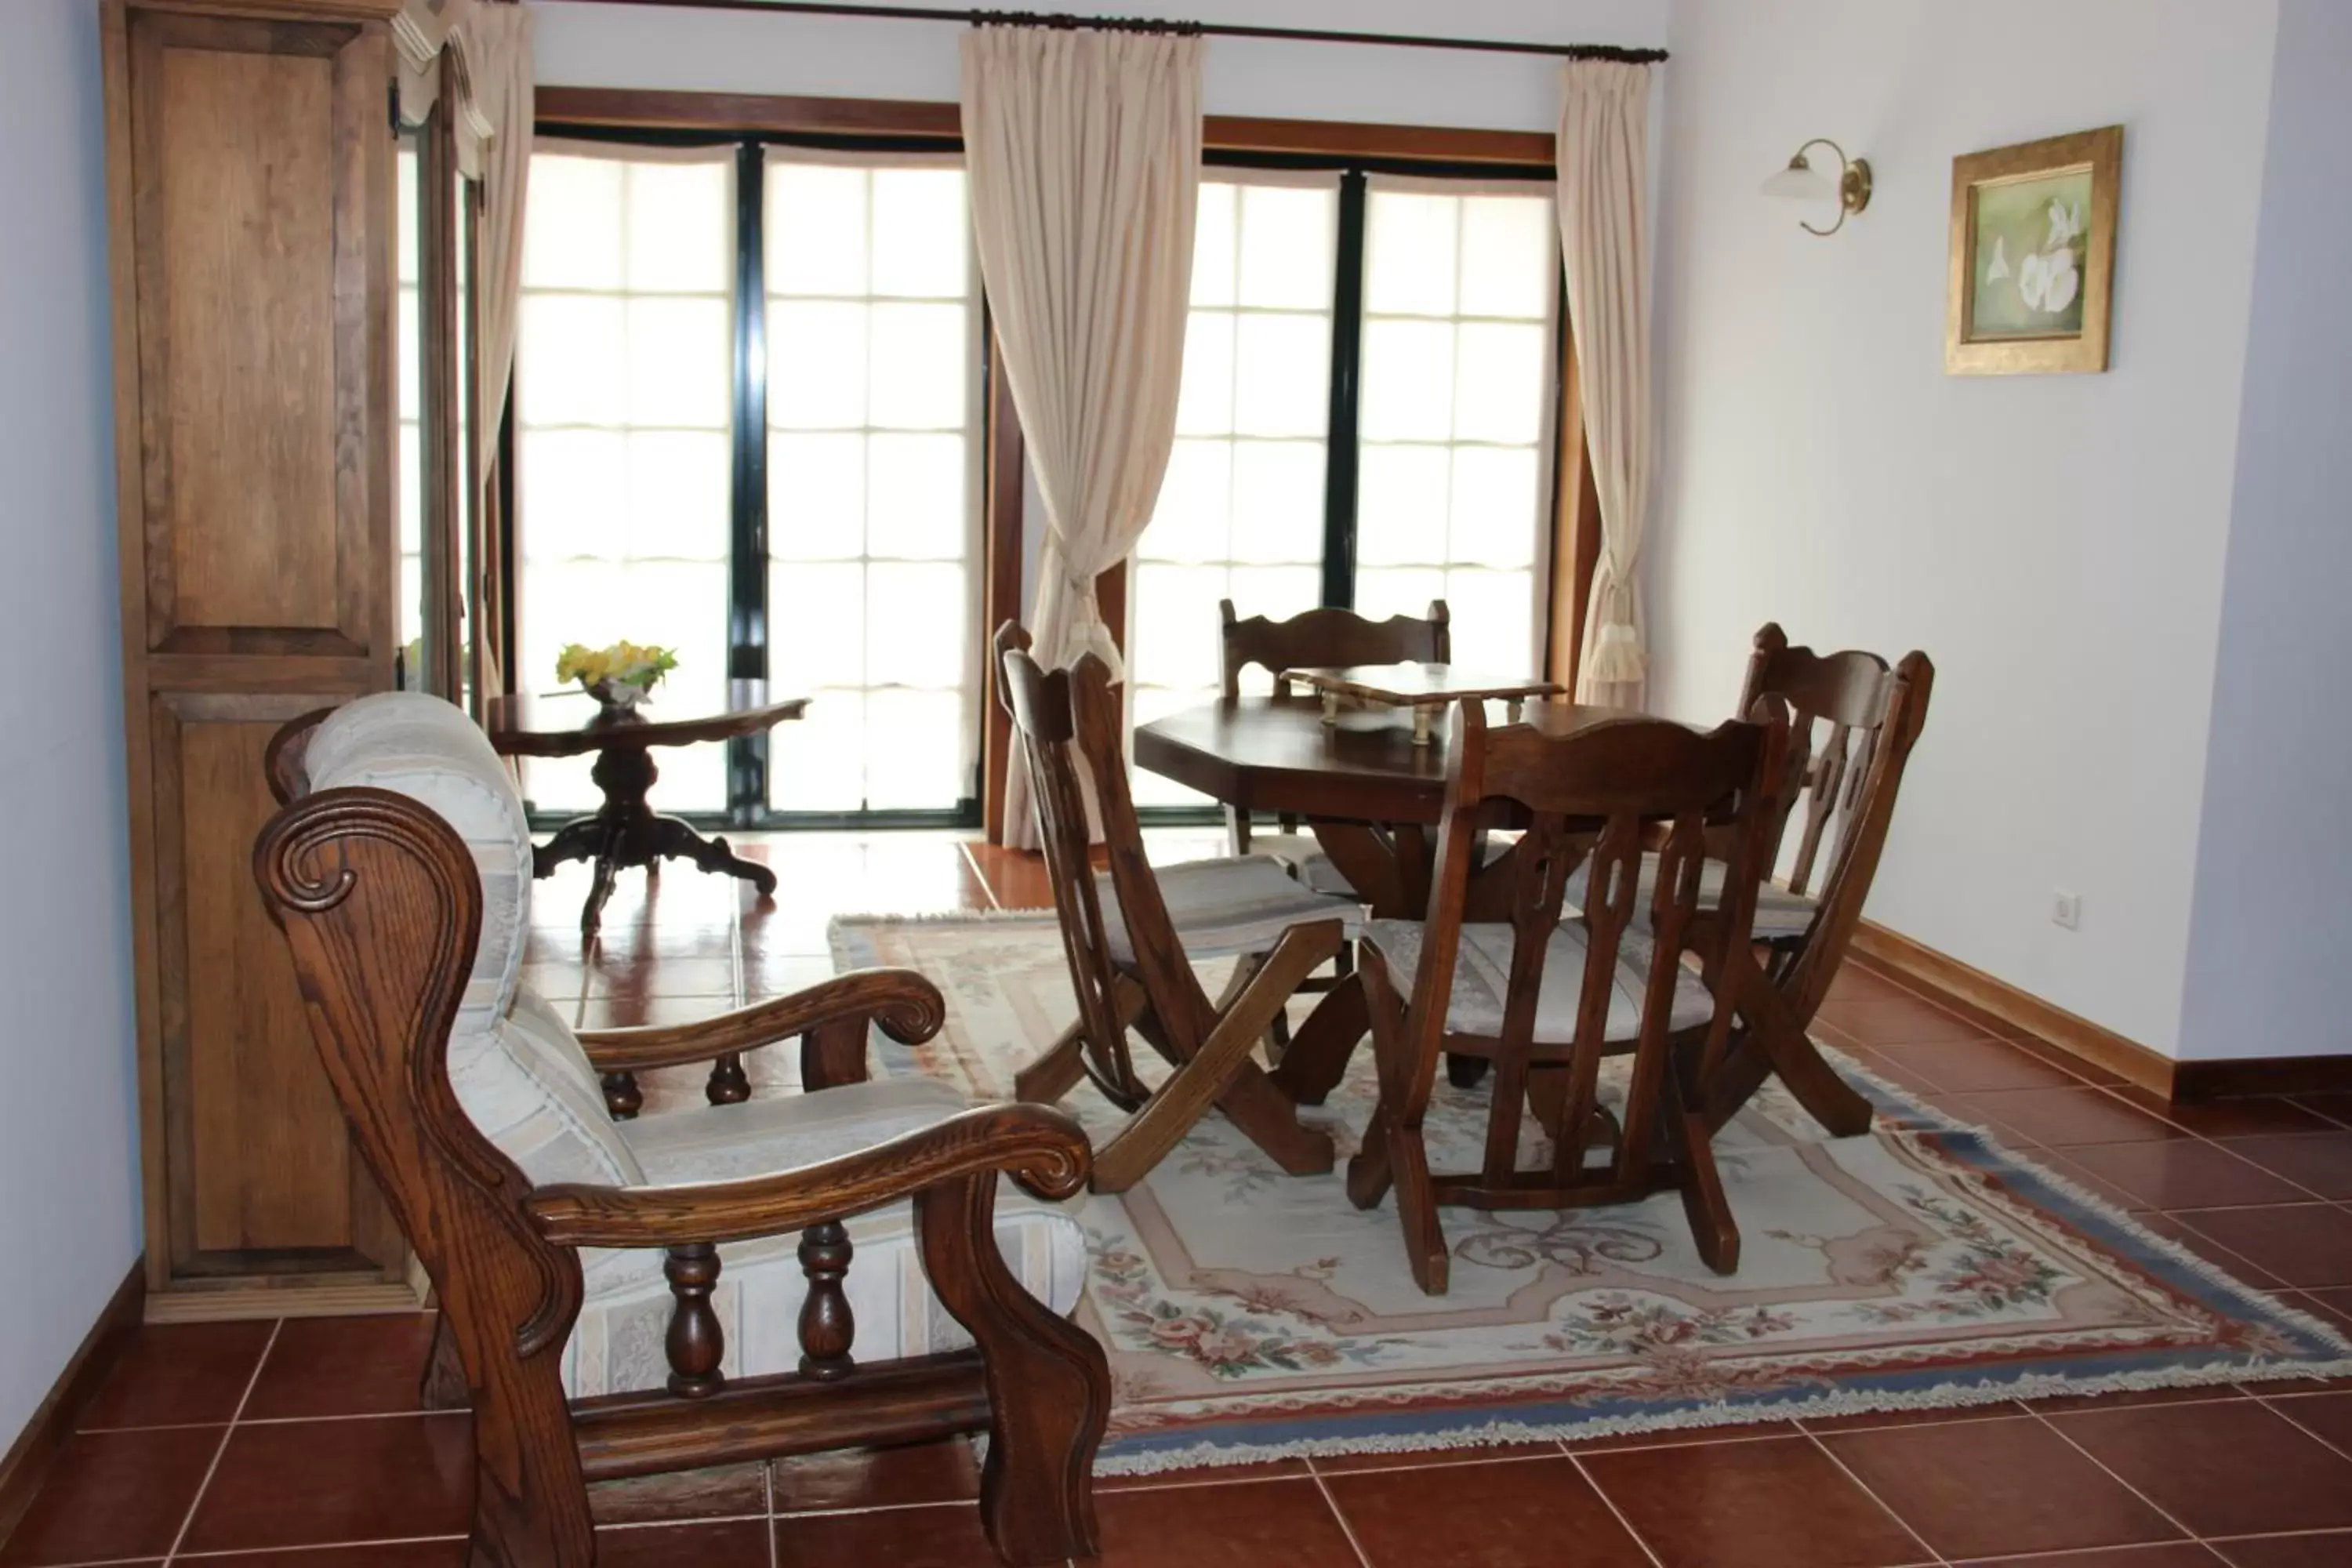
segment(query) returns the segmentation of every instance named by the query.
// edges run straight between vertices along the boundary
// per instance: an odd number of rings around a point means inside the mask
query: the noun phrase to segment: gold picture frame
[[[1951,374],[1989,374],[2103,372],[2108,368],[2111,299],[2124,128],[2118,125],[1958,156],[1953,163],[1946,369]]]

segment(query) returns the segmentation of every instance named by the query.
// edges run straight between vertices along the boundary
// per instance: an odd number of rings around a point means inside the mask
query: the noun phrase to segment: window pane
[[[1534,671],[1534,605],[1532,575],[1528,573],[1457,569],[1448,574],[1444,589],[1452,616],[1453,649],[1455,660],[1477,668],[1522,675]]]
[[[570,641],[599,647],[621,638],[671,647],[679,661],[652,697],[656,713],[709,711],[725,700],[731,473],[730,289],[733,251],[732,164],[535,156],[526,228],[517,372],[519,687],[551,688],[557,652]],[[724,748],[709,744],[664,753],[654,803],[670,811],[715,811],[725,805]],[[525,792],[543,810],[587,809],[601,800],[583,764],[526,763]]]
[[[1441,446],[1365,446],[1360,450],[1358,560],[1362,566],[1398,565],[1443,561],[1446,546],[1451,459],[1448,447]]]
[[[1552,202],[1538,196],[1471,196],[1462,203],[1460,312],[1468,316],[1503,316],[1541,321],[1547,318],[1560,281],[1553,260],[1557,245]]]
[[[1319,564],[1323,551],[1326,469],[1325,450],[1321,443],[1238,441],[1232,446],[1232,559],[1239,562]]]
[[[770,551],[778,561],[855,558],[863,554],[866,437],[859,433],[790,434],[776,432],[770,437],[768,456]]]
[[[1357,575],[1357,611],[1365,616],[1377,619],[1399,615],[1424,616],[1431,601],[1446,597],[1446,575],[1442,570],[1423,568],[1385,568],[1360,570]],[[1452,650],[1456,660],[1470,663],[1460,628],[1461,612],[1449,605],[1454,622]]]
[[[873,173],[873,291],[877,294],[963,300],[969,292],[970,231],[964,195],[964,173],[960,169],[881,169]]]
[[[771,300],[768,315],[769,366],[768,406],[771,425],[778,428],[856,428],[866,424],[867,307],[861,302],[812,301]]]
[[[716,163],[690,164],[644,163],[625,165],[628,182],[627,226],[627,287],[634,292],[726,294],[730,289],[733,251],[732,170]]]
[[[810,719],[790,741],[792,762],[771,764],[770,804],[782,812],[953,808],[970,790],[978,727],[969,554],[974,479],[974,279],[963,172],[953,166],[888,168],[776,162],[770,165],[767,215],[770,447],[771,670],[775,681],[815,693]]]
[[[812,295],[863,295],[867,284],[867,179],[865,170],[775,161],[767,169],[764,260],[768,289],[772,293]]]
[[[1455,451],[1453,461],[1449,557],[1453,562],[1523,568],[1534,564],[1538,501],[1538,452],[1532,446],[1520,447],[1463,447]]]
[[[1229,306],[1235,302],[1238,187],[1229,184],[1203,180],[1199,189],[1190,302],[1194,307]]]
[[[1532,445],[1540,438],[1542,419],[1549,407],[1543,383],[1548,336],[1540,325],[1465,321],[1459,329],[1454,434],[1459,439]]]
[[[1456,230],[1460,199],[1444,195],[1374,190],[1368,198],[1365,309],[1374,314],[1454,315],[1456,300],[1455,271],[1459,237]]]
[[[961,562],[965,554],[968,466],[962,434],[877,434],[869,438],[867,487],[870,496],[867,550],[875,556]]]
[[[1366,440],[1447,440],[1453,434],[1454,327],[1448,322],[1405,320],[1374,320],[1366,321],[1363,333],[1362,405],[1359,423]]]
[[[1148,671],[1150,685],[1202,688],[1216,686],[1219,679],[1218,653],[1219,601],[1228,595],[1228,569],[1223,565],[1182,566],[1145,562],[1138,564],[1134,622],[1134,665],[1139,681]]]
[[[968,347],[965,338],[966,311],[961,304],[886,303],[872,307],[869,423],[878,427],[907,429],[961,429],[965,417]]]
[[[1234,318],[1228,313],[1194,310],[1188,320],[1176,426],[1179,435],[1220,435],[1231,433],[1234,417]]]
[[[1328,414],[1329,326],[1328,315],[1284,314],[1244,314],[1237,320],[1233,426],[1237,434],[1276,437],[1323,435]]]
[[[1328,310],[1334,279],[1333,251],[1336,203],[1328,188],[1252,186],[1243,188],[1237,301],[1246,307]]]
[[[1139,552],[1150,559],[1191,563],[1216,561],[1224,557],[1228,542],[1232,499],[1232,444],[1224,440],[1177,439],[1153,516],[1139,544]]]

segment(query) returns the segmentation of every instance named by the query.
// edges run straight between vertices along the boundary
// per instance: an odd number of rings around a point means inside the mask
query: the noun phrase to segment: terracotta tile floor
[[[1370,1456],[1102,1483],[1106,1561],[1129,1568],[1265,1563],[1443,1568],[2014,1563],[2048,1568],[2299,1568],[2352,1564],[2352,1379],[2343,1384],[2184,1392],[1928,1413],[1422,1457]],[[147,1328],[126,1350],[0,1564],[207,1563],[268,1568],[434,1568],[462,1563],[471,1463],[467,1417],[417,1413],[415,1392],[431,1321],[419,1316]],[[1822,1032],[1881,1073],[1961,1115],[1993,1122],[2017,1147],[2248,1279],[2352,1326],[2352,1102],[2342,1096],[2165,1111],[2040,1042],[2015,1039],[1857,968],[1832,994]],[[1037,862],[943,834],[773,836],[744,846],[779,871],[773,906],[749,906],[740,885],[673,868],[653,885],[625,875],[598,950],[583,958],[572,929],[585,878],[572,867],[541,889],[530,974],[546,995],[600,1024],[700,1016],[830,973],[824,927],[835,910],[917,912],[1038,905],[1048,896]],[[599,1489],[600,1562],[702,1568],[991,1564],[976,1520],[977,1469],[961,1444],[745,1466]],[[1216,853],[1222,834],[1155,832],[1155,857]],[[699,1097],[697,1076],[647,1084],[648,1099]],[[789,1080],[792,1064],[754,1059],[753,1075]]]

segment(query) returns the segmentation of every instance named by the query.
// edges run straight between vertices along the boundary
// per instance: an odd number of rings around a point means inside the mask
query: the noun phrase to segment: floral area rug
[[[1213,1111],[1147,1179],[1123,1194],[1076,1199],[1092,1256],[1081,1321],[1108,1348],[1116,1399],[1099,1468],[1109,1474],[1308,1454],[1432,1448],[2053,1394],[2352,1373],[2352,1343],[2325,1326],[2243,1286],[2116,1212],[1839,1059],[1882,1111],[1874,1134],[1834,1140],[1773,1087],[1718,1134],[1716,1152],[1744,1244],[1738,1272],[1718,1278],[1696,1258],[1676,1194],[1664,1192],[1639,1205],[1557,1212],[1441,1211],[1453,1258],[1449,1293],[1424,1297],[1408,1273],[1392,1201],[1367,1213],[1350,1206],[1340,1175],[1288,1178]],[[842,919],[832,932],[837,965],[908,965],[941,986],[949,1014],[940,1037],[912,1049],[876,1037],[876,1071],[941,1077],[981,1099],[1009,1098],[1014,1074],[1076,1014],[1051,918],[971,916]],[[1475,1168],[1489,1089],[1455,1090],[1440,1076],[1427,1127],[1434,1167]],[[1328,1105],[1301,1113],[1336,1136],[1342,1170],[1375,1103],[1369,1042]],[[1087,1082],[1065,1104],[1099,1139],[1120,1117]]]

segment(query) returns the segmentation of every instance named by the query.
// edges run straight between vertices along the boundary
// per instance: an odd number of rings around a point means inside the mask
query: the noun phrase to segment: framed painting
[[[1948,373],[1969,374],[2099,372],[2106,370],[2123,135],[2121,125],[1958,156],[1953,165],[1946,367]]]

